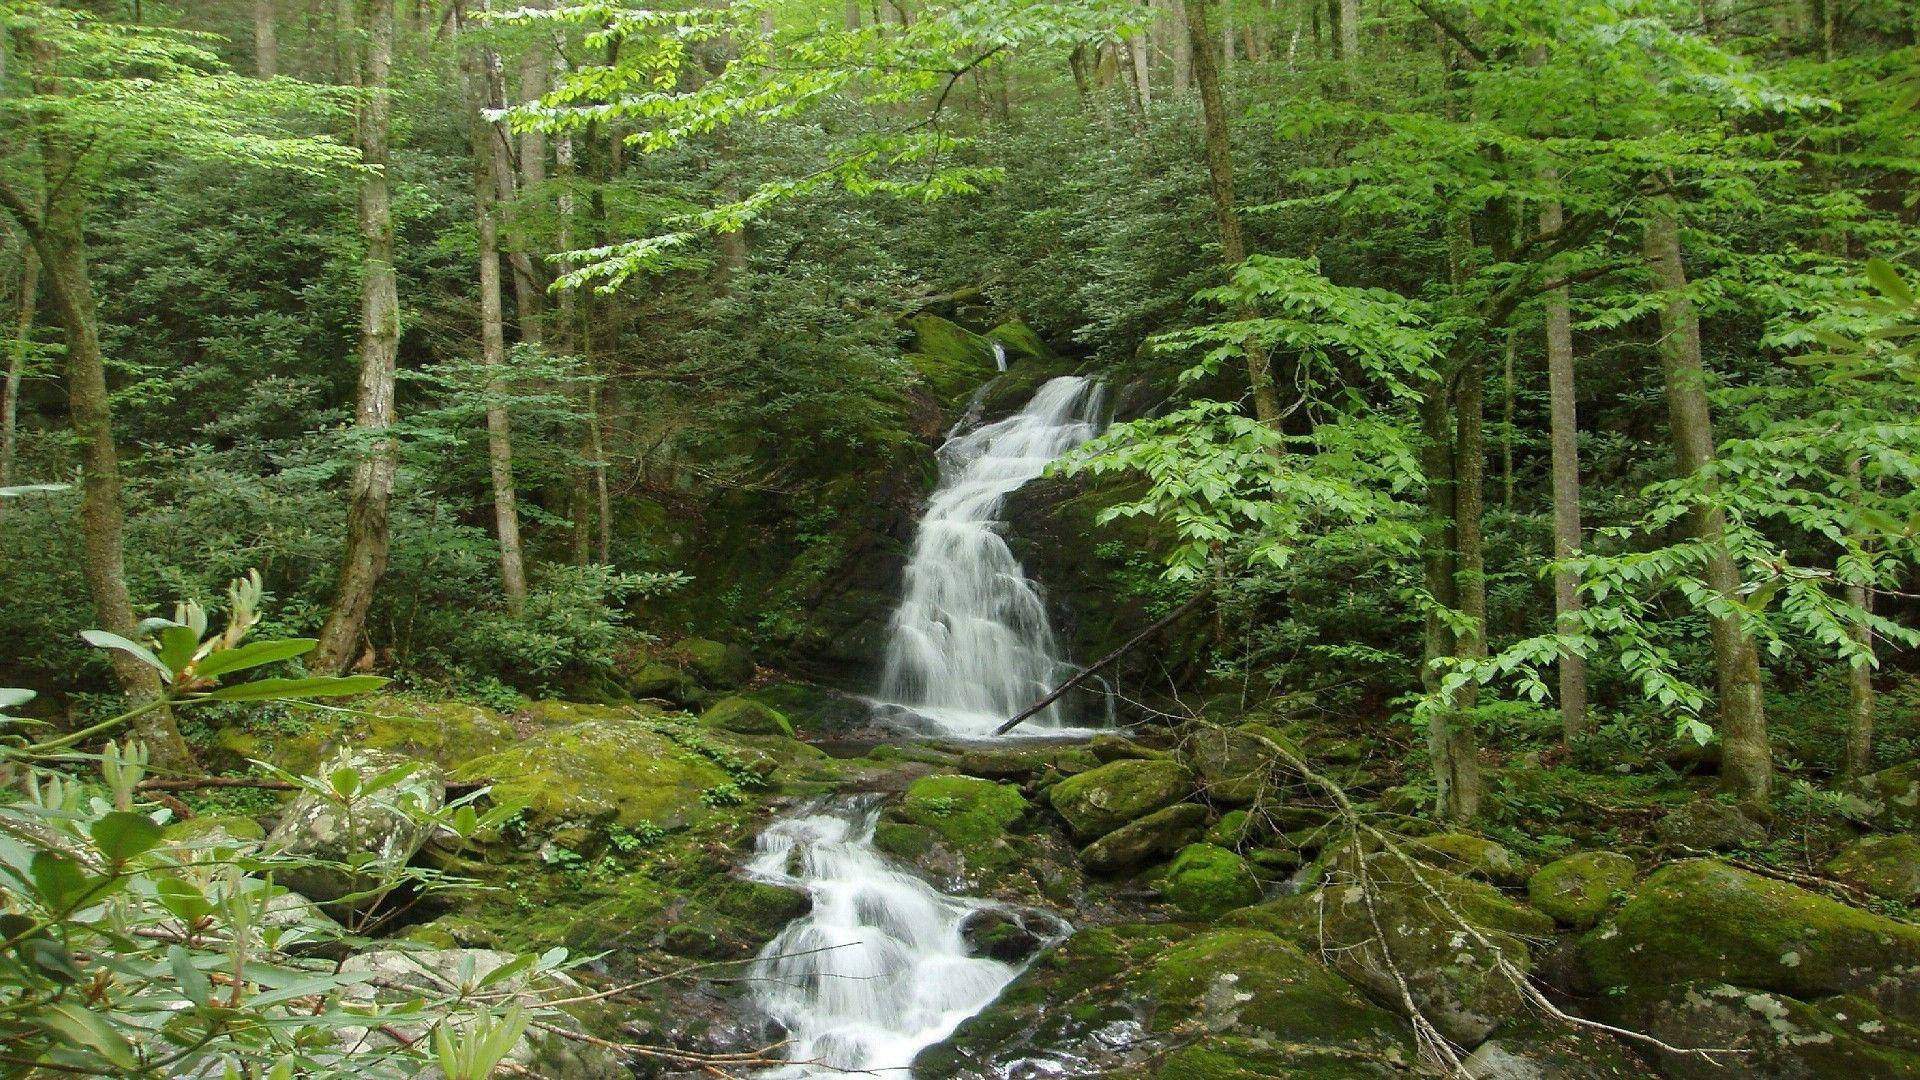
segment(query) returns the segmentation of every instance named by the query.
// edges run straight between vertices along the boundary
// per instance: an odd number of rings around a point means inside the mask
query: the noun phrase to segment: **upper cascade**
[[[903,600],[891,619],[879,698],[925,718],[942,734],[960,737],[986,737],[1002,722],[1040,699],[1077,670],[1063,658],[1037,585],[1028,578],[1003,539],[998,517],[1009,494],[1041,474],[1054,460],[1098,434],[1105,406],[1102,385],[1086,377],[1064,376],[1047,381],[1019,414],[949,438],[939,451],[940,479],[909,553]],[[1036,733],[1057,732],[1075,721],[1064,701],[1050,706],[1026,725]]]

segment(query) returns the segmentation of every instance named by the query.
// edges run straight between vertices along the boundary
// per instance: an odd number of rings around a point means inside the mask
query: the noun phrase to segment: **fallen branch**
[[[1211,594],[1211,587],[1200,590],[1176,608],[1112,652],[1076,674],[1039,701],[999,726],[995,731],[995,735],[1004,735],[1026,720],[1037,714],[1105,667],[1109,666],[1160,631],[1180,619],[1196,607]]]

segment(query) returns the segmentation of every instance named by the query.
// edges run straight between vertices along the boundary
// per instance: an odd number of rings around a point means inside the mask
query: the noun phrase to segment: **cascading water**
[[[1008,356],[1004,344],[996,340],[991,343],[992,350],[998,370],[1003,372],[1007,370],[1008,364]]]
[[[1008,495],[1043,472],[1050,462],[1097,434],[1103,407],[1101,385],[1085,377],[1065,376],[1046,382],[1018,415],[949,438],[939,451],[941,477],[914,541],[906,570],[904,598],[891,620],[879,698],[930,721],[942,734],[978,738],[1045,695],[1075,671],[1062,657],[1037,586],[1028,579],[1000,534],[997,517]],[[1066,726],[1071,718],[1058,702],[1026,725],[1034,733]]]
[[[944,895],[920,879],[890,864],[871,844],[880,807],[870,796],[838,800],[773,823],[758,839],[747,873],[756,880],[805,890],[812,898],[812,912],[793,921],[763,949],[753,968],[756,1004],[787,1031],[785,1057],[800,1064],[770,1074],[779,1077],[837,1076],[850,1071],[905,1077],[914,1056],[993,1000],[1020,968],[991,958],[969,956],[963,929],[970,915],[1001,907],[984,900]]]

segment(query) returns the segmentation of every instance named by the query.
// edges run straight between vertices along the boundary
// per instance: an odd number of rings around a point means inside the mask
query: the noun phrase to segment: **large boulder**
[[[1185,745],[1187,761],[1198,778],[1202,793],[1213,803],[1234,806],[1251,804],[1267,795],[1277,785],[1273,768],[1274,752],[1266,743],[1276,742],[1297,756],[1301,753],[1292,740],[1276,729],[1257,723],[1231,727],[1196,725],[1188,732]]]
[[[674,651],[684,657],[687,669],[706,687],[717,690],[736,690],[752,680],[754,673],[754,662],[751,654],[744,646],[691,636],[674,644]]]
[[[318,902],[331,903],[376,885],[383,871],[407,862],[427,840],[431,828],[421,817],[439,810],[445,801],[445,776],[437,767],[383,751],[360,750],[343,752],[321,770],[320,778],[329,795],[304,790],[287,806],[265,844],[269,849],[318,861],[320,865],[283,867],[276,872],[277,881]],[[339,864],[374,855],[375,862],[353,870]]]
[[[1785,994],[1805,1000],[1865,988],[1889,973],[1920,973],[1920,928],[1861,910],[1786,883],[1764,878],[1710,858],[1671,863],[1652,874],[1615,916],[1580,939],[1580,956],[1595,983],[1602,987],[1643,987],[1697,982],[1724,983]]]
[[[1049,803],[1066,820],[1075,837],[1089,842],[1141,817],[1185,799],[1193,792],[1193,778],[1185,767],[1171,760],[1118,760],[1064,779],[1049,790]]]
[[[1116,874],[1123,873],[1171,856],[1200,838],[1207,818],[1207,809],[1195,803],[1177,803],[1116,829],[1081,849],[1080,856],[1083,866],[1097,874]]]
[[[1890,835],[1871,835],[1853,842],[1825,867],[1827,872],[1837,878],[1882,898],[1904,904],[1912,904],[1920,900],[1920,838],[1905,833]]]
[[[1506,887],[1525,886],[1533,868],[1505,847],[1491,840],[1469,833],[1451,832],[1431,835],[1410,842],[1408,846],[1410,853],[1423,860],[1462,875]]]
[[[917,779],[908,788],[898,810],[899,819],[932,830],[938,838],[959,853],[973,870],[998,869],[1011,863],[1018,855],[1008,839],[1009,828],[1027,814],[1031,807],[1015,786],[969,776],[943,775]]]
[[[1229,849],[1197,842],[1182,849],[1167,871],[1161,889],[1166,898],[1187,915],[1203,919],[1212,919],[1232,910],[1258,903],[1262,897],[1261,885],[1246,860]]]
[[[1231,929],[1200,933],[1180,926],[1132,924],[1085,929],[1034,963],[987,1008],[961,1024],[949,1039],[922,1052],[912,1072],[922,1080],[956,1077],[1071,1075],[1183,1078],[1260,1076],[1371,1077],[1394,1075],[1416,1059],[1409,1035],[1400,1022],[1294,945],[1259,930]]]
[[[1608,999],[1606,1013],[1614,1022],[1658,1039],[1677,1050],[1726,1050],[1721,1054],[1677,1053],[1653,1049],[1662,1075],[1673,1080],[1723,1080],[1730,1075],[1757,1080],[1823,1080],[1827,1078],[1894,1078],[1920,1075],[1920,1033],[1871,1012],[1848,1012],[1845,1006],[1817,1007],[1782,994],[1708,981],[1639,988]]]
[[[792,736],[794,732],[790,720],[777,709],[749,697],[735,696],[721,699],[705,710],[699,718],[703,725],[742,734]]]
[[[1901,830],[1920,829],[1920,760],[1915,760],[1859,778],[1846,786],[1843,791],[1861,802],[1857,814],[1863,822],[1881,830]]]
[[[1616,897],[1631,887],[1638,869],[1629,856],[1607,851],[1587,851],[1565,857],[1544,866],[1527,881],[1529,899],[1533,906],[1563,924],[1578,929],[1591,928],[1616,902]]]
[[[1696,801],[1671,812],[1654,824],[1654,833],[1665,843],[1698,851],[1724,851],[1762,842],[1767,838],[1766,829],[1732,804],[1708,799]]]
[[[1643,1080],[1650,1075],[1647,1065],[1621,1041],[1588,1029],[1540,1018],[1526,1017],[1507,1022],[1462,1061],[1468,1080]]]
[[[674,828],[698,822],[711,812],[702,794],[731,782],[720,766],[666,737],[659,722],[609,711],[608,715],[539,732],[506,751],[473,759],[455,771],[456,779],[490,781],[495,800],[524,802],[536,823],[548,828],[562,823],[585,824],[615,823],[630,828],[646,823],[662,828]]]
[[[421,950],[383,950],[353,955],[340,966],[344,973],[370,973],[374,981],[351,987],[348,994],[365,1002],[399,1003],[417,994],[454,995],[482,992],[498,1006],[516,1004],[532,1010],[547,1002],[579,997],[585,992],[575,980],[555,972],[513,974],[483,986],[480,981],[515,958],[513,954],[481,949],[429,949]],[[598,1040],[575,1037],[584,1034],[579,1023],[563,1013],[542,1017],[544,1026],[529,1025],[504,1060],[536,1075],[572,1078],[576,1080],[625,1080],[632,1075],[618,1055]],[[432,1022],[397,1017],[375,1029],[342,1028],[337,1041],[343,1047],[389,1046],[396,1037],[414,1041],[429,1037]],[[419,1074],[425,1080],[442,1077],[438,1068]]]

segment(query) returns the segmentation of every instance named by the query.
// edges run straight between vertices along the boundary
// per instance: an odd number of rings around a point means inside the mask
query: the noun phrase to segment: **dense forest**
[[[0,0],[0,1075],[190,1077],[981,1077],[1324,1078],[1894,1077],[1920,1075],[1920,16],[1911,0],[1036,0]]]

